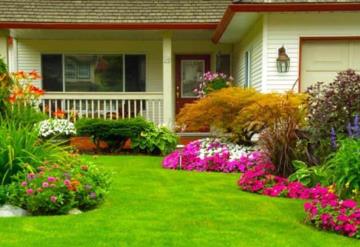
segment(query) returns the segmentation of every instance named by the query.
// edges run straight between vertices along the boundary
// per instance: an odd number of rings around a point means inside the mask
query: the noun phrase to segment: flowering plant
[[[36,171],[32,172],[30,167],[28,167],[29,172],[23,172],[18,174],[16,181],[9,186],[9,203],[23,208],[35,215],[65,214],[71,209],[75,207],[82,209],[90,209],[102,202],[109,186],[108,174],[100,172],[97,168],[92,165],[84,165],[79,163],[67,165],[49,164],[45,161],[43,165],[38,167]]]
[[[170,169],[177,169],[203,171],[232,172],[244,172],[249,167],[254,165],[263,155],[259,152],[252,152],[249,148],[223,141],[216,138],[207,138],[194,141],[185,146],[182,151],[176,151],[165,157],[163,161],[163,167]]]
[[[75,127],[73,123],[65,119],[49,119],[42,121],[38,124],[39,128],[39,136],[43,138],[47,138],[56,136],[57,137],[68,137],[74,135],[76,135],[76,131]]]
[[[12,81],[14,82],[10,90],[9,102],[13,104],[18,102],[27,105],[27,104],[32,105],[34,105],[40,96],[44,94],[44,91],[38,88],[32,84],[33,81],[41,78],[41,77],[38,72],[34,70],[28,73],[27,73],[23,71],[16,72],[11,74]]]
[[[334,194],[330,193],[324,196],[307,203],[305,203],[304,208],[307,214],[306,221],[312,224],[321,229],[332,231],[351,237],[355,238],[360,239],[360,209],[355,201],[351,200],[339,200]]]
[[[214,73],[209,71],[205,73],[201,79],[201,80],[198,87],[194,89],[194,93],[200,98],[204,97],[210,93],[217,90],[228,87],[232,85],[234,80],[231,76],[228,76],[222,73]]]

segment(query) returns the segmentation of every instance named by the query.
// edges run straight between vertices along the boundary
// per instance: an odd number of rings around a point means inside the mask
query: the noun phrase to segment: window
[[[231,59],[229,54],[218,54],[216,58],[216,72],[221,73],[223,73],[229,76],[231,75]]]
[[[145,91],[146,75],[146,55],[50,55],[42,55],[43,88],[48,91],[79,92],[138,92]],[[58,71],[55,77],[54,71]]]
[[[245,54],[244,61],[244,72],[245,76],[244,81],[244,87],[246,88],[251,87],[251,55],[249,51],[246,51]]]

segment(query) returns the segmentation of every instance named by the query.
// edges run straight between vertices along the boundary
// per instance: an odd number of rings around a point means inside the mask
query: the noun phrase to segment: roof
[[[322,4],[331,3],[353,3],[360,2],[360,0],[234,0],[233,3],[270,3],[268,4],[275,3],[290,3],[288,4],[295,3],[324,3]]]
[[[114,24],[121,23],[216,23],[220,21],[228,5],[233,2],[230,0],[30,0],[0,0],[2,9],[0,16],[0,22],[59,23],[110,23]]]

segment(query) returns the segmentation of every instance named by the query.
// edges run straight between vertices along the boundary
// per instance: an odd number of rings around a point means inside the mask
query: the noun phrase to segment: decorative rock
[[[21,208],[7,204],[4,204],[4,205],[0,207],[0,217],[21,217],[29,215],[27,214],[29,213],[25,210]]]
[[[74,209],[69,210],[68,215],[77,215],[83,213],[82,211],[77,208],[72,208]]]

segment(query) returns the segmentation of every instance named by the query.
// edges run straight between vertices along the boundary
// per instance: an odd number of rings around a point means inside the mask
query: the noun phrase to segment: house
[[[21,70],[30,71],[34,69],[41,72],[43,78],[35,83],[46,91],[41,104],[42,110],[50,115],[58,111],[85,117],[119,118],[141,116],[160,124],[173,126],[175,116],[184,104],[196,100],[192,91],[202,74],[209,70],[232,74],[238,84],[255,88],[263,92],[292,90],[303,91],[315,81],[330,81],[338,71],[350,68],[360,70],[360,1],[347,2],[340,0],[315,1],[243,0],[238,1],[224,0],[102,0],[54,0],[1,0],[3,10],[0,16],[0,54],[7,62],[11,71]]]

